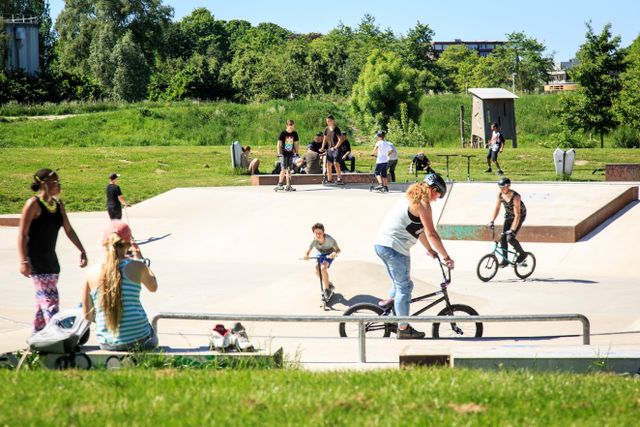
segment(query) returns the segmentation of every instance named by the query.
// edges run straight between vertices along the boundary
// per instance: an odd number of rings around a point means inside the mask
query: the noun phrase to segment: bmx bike
[[[534,272],[536,265],[536,258],[531,252],[523,252],[526,256],[522,262],[516,262],[519,254],[514,251],[507,249],[507,255],[504,254],[499,244],[499,240],[506,234],[502,232],[499,239],[495,239],[495,227],[490,227],[492,230],[492,238],[494,245],[492,252],[483,256],[480,260],[477,266],[477,275],[480,280],[487,282],[493,278],[496,274],[500,265],[498,256],[502,262],[514,267],[514,272],[519,278],[524,279],[528,277]]]
[[[438,312],[438,316],[478,316],[478,312],[470,306],[461,304],[452,304],[448,294],[447,288],[451,282],[451,270],[436,257],[442,273],[443,280],[440,284],[440,290],[410,299],[412,304],[424,301],[428,303],[410,316],[418,316],[440,303],[444,303],[445,307]],[[433,322],[432,327],[432,338],[458,338],[462,337],[479,338],[483,333],[483,324],[479,322],[453,322],[443,325],[439,322]],[[392,300],[383,306],[378,304],[366,303],[355,304],[344,312],[344,316],[370,316],[377,315],[382,317],[395,315],[394,304]],[[378,322],[367,322],[364,326],[365,333],[369,336],[388,337],[393,333],[397,333],[397,324],[382,320]],[[358,336],[358,323],[342,322],[339,325],[339,333],[341,337],[353,337]]]

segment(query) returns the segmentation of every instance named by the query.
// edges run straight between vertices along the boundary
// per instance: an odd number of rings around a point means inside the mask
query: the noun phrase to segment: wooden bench
[[[347,173],[341,175],[342,181],[346,184],[370,184],[374,178],[373,174],[367,173]],[[323,174],[292,174],[291,185],[322,184],[323,178]],[[252,185],[277,185],[279,176],[277,175],[270,174],[268,175],[252,175]],[[333,181],[337,178],[333,173]]]

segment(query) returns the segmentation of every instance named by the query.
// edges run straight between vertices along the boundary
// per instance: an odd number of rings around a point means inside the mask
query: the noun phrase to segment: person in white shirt
[[[393,152],[395,150],[385,138],[386,135],[384,131],[380,130],[376,133],[377,142],[371,154],[372,156],[376,156],[376,162],[375,175],[379,185],[373,189],[379,191],[388,192],[388,186],[387,173],[389,162],[389,157]]]
[[[488,167],[485,173],[492,173],[491,161],[493,161],[498,169],[497,174],[499,175],[503,175],[503,172],[498,162],[498,154],[503,151],[504,147],[504,138],[500,131],[496,122],[491,123],[492,134],[492,138],[489,142],[489,149],[487,155],[487,163]]]

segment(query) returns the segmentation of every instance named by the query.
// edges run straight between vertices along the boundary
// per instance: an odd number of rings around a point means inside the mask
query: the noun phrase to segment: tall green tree
[[[353,88],[351,99],[351,108],[354,115],[361,125],[368,129],[385,127],[392,117],[400,120],[400,105],[404,103],[407,108],[407,114],[412,120],[418,116],[417,101],[417,93],[415,85],[417,71],[406,66],[401,58],[393,52],[383,52],[376,49],[371,53],[363,70]]]
[[[635,129],[636,132],[640,131],[640,37],[639,35],[626,50],[625,61],[626,71],[621,74],[621,89],[620,94],[615,104],[615,110],[619,122],[630,128]]]
[[[478,86],[476,83],[476,70],[480,61],[477,51],[469,49],[463,44],[450,46],[444,50],[438,59],[438,65],[444,70],[446,77],[445,83],[447,90],[454,92],[464,92],[469,88]]]
[[[510,77],[515,73],[515,84],[516,88],[524,92],[532,92],[541,87],[548,79],[548,74],[553,68],[553,56],[544,56],[545,45],[530,37],[521,32],[515,32],[507,35],[507,42],[503,45],[498,47],[492,54],[501,60],[507,71]],[[505,85],[509,82],[503,82]]]
[[[620,76],[625,67],[623,55],[619,48],[620,36],[613,37],[611,33],[611,24],[606,24],[600,34],[595,34],[590,23],[586,23],[587,30],[585,43],[581,45],[577,55],[579,64],[570,70],[571,79],[578,84],[578,88],[572,96],[566,98],[564,104],[563,115],[566,125],[573,131],[580,130],[599,133],[600,139],[600,145],[604,148],[604,135],[616,127],[618,123],[615,116],[613,106],[622,86]]]
[[[79,75],[85,75],[86,70],[90,70],[89,60],[92,42],[105,25],[111,26],[114,30],[116,39],[121,39],[126,33],[130,33],[130,38],[139,48],[148,64],[152,64],[154,57],[162,43],[164,30],[169,24],[174,10],[169,6],[162,5],[162,0],[67,0],[64,8],[59,15],[55,25],[58,36],[55,50],[56,56],[56,67],[62,70],[73,72]]]
[[[139,46],[134,42],[132,33],[128,32],[115,44],[111,60],[114,65],[114,70],[112,96],[115,99],[130,102],[139,101],[145,99],[147,92],[147,88],[149,81],[149,68]]]

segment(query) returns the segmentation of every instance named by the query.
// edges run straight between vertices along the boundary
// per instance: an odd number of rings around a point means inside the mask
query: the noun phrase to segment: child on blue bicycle
[[[513,247],[518,254],[516,259],[516,263],[520,263],[525,260],[527,255],[516,238],[516,236],[522,225],[526,217],[526,207],[519,194],[510,188],[511,181],[508,177],[503,177],[497,182],[500,189],[497,199],[492,218],[488,226],[492,228],[499,213],[501,203],[505,209],[505,217],[503,229],[503,234],[500,240],[500,244],[502,248],[503,259],[499,267],[505,267],[509,265],[507,258],[507,242]]]
[[[309,247],[304,256],[305,261],[309,259],[310,252],[315,248],[318,252],[318,263],[321,266],[320,271],[326,300],[330,299],[333,293],[334,288],[332,284],[329,280],[328,270],[338,253],[340,253],[340,249],[335,239],[325,232],[324,224],[317,223],[312,226],[312,231],[314,235],[314,240],[310,243]],[[315,274],[318,275],[318,269],[315,267]]]

